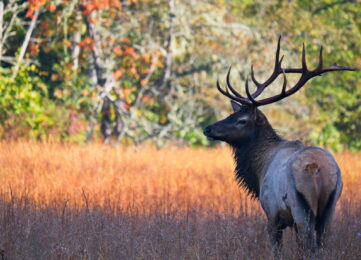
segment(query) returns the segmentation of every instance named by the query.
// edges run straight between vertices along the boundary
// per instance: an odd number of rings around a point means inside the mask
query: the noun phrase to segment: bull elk
[[[341,172],[331,153],[319,147],[307,146],[299,141],[288,141],[279,136],[272,127],[265,116],[258,107],[279,101],[297,92],[309,79],[327,72],[338,71],[352,71],[356,69],[337,65],[323,66],[322,48],[321,46],[318,66],[313,70],[309,70],[306,63],[305,49],[303,44],[301,68],[282,68],[283,55],[280,59],[280,45],[281,37],[279,37],[273,73],[264,83],[257,82],[254,75],[253,66],[251,66],[251,78],[257,89],[251,94],[248,85],[248,77],[245,84],[247,98],[237,92],[230,84],[230,68],[226,78],[227,88],[222,89],[217,79],[217,88],[222,94],[231,99],[231,104],[235,112],[225,119],[208,126],[204,130],[204,135],[211,139],[223,141],[229,144],[233,148],[236,164],[235,173],[239,184],[247,190],[251,196],[259,199],[268,219],[268,231],[274,253],[279,257],[283,229],[293,226],[297,234],[297,240],[300,247],[310,253],[322,245],[333,215],[336,203],[341,194],[342,188]],[[259,100],[255,99],[282,73],[284,81],[281,92],[274,96]],[[287,90],[287,73],[301,74],[297,83]]]

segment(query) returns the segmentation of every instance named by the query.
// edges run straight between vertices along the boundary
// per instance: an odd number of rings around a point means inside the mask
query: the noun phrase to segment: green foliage
[[[334,63],[357,68],[361,63],[361,5],[356,1],[332,1],[299,0],[295,1],[270,1],[263,4],[259,1],[230,1],[236,10],[247,10],[253,15],[251,20],[257,21],[262,35],[267,36],[272,33],[271,38],[275,39],[277,34],[283,35],[289,49],[296,52],[300,57],[301,42],[305,42],[308,64],[311,69],[317,65],[318,50],[320,45],[324,45],[324,64],[329,65]],[[338,151],[345,148],[359,150],[361,149],[361,115],[360,111],[361,95],[361,71],[356,72],[345,72],[329,73],[311,81],[305,88],[306,98],[304,102],[312,107],[312,112],[306,123],[311,125],[312,131],[308,138],[312,141],[322,145],[330,147]],[[298,67],[301,63],[291,64]],[[301,62],[299,57],[296,62]],[[252,17],[247,15],[248,19]]]
[[[239,0],[205,1],[175,1],[175,10],[170,14],[169,1],[121,1],[115,6],[116,1],[65,1],[49,0],[41,11],[36,29],[31,38],[25,64],[37,64],[22,67],[16,79],[11,79],[11,68],[26,33],[29,18],[21,15],[26,5],[22,5],[12,29],[8,30],[11,36],[3,46],[4,57],[14,56],[10,63],[2,62],[7,68],[1,70],[0,87],[1,136],[9,137],[28,136],[34,138],[52,138],[81,142],[85,140],[86,130],[100,122],[103,100],[101,96],[106,94],[114,101],[122,101],[121,117],[124,124],[122,136],[135,144],[151,138],[158,145],[164,145],[167,140],[179,141],[194,145],[210,145],[202,133],[203,126],[227,114],[229,104],[215,89],[216,75],[223,77],[228,66],[233,63],[235,70],[241,71],[241,82],[237,82],[241,87],[253,62],[257,76],[261,80],[268,76],[273,63],[275,43],[278,35],[283,35],[282,52],[286,54],[285,65],[299,68],[301,43],[305,42],[309,67],[316,66],[319,44],[324,45],[324,63],[358,67],[361,62],[361,5],[354,1],[307,0],[283,1]],[[281,128],[291,138],[299,138],[338,150],[346,149],[361,150],[361,145],[361,72],[327,73],[305,85],[305,90],[279,104],[265,108]],[[102,60],[104,79],[115,78],[110,92],[105,91],[96,79],[94,58]],[[99,40],[100,54],[94,54],[94,39],[89,33],[89,26],[94,26]],[[110,110],[111,128],[116,129],[118,110],[113,105]],[[171,73],[167,83],[164,79],[167,68],[167,55],[171,58]],[[281,112],[285,108],[295,120],[289,123]],[[174,17],[172,40],[168,50],[171,17]],[[268,88],[265,95],[273,95],[280,89]],[[11,14],[10,10],[4,17],[5,24],[10,24]],[[86,22],[90,13],[94,14],[88,24]]]
[[[2,70],[2,76],[0,79],[0,116],[1,114],[0,121],[2,128],[3,135],[7,137],[13,137],[26,136],[34,138],[42,138],[46,136],[48,127],[54,125],[54,118],[48,116],[44,104],[44,100],[47,96],[47,86],[43,84],[41,80],[33,74],[36,72],[35,66],[29,66],[20,70],[16,78],[14,80],[10,75],[11,70]]]
[[[325,64],[335,63],[355,67],[359,66],[361,59],[361,22],[359,15],[361,11],[361,6],[352,1],[333,5],[328,1],[296,1],[295,6],[288,6],[291,10],[287,18],[293,21],[285,29],[290,32],[291,37],[298,36],[302,40],[310,43],[307,47],[312,56],[316,56],[316,48],[319,47],[312,42],[319,41],[325,46]],[[355,72],[332,73],[323,76],[312,82],[312,86],[308,86],[306,92],[308,104],[317,104],[318,108],[318,112],[313,114],[311,120],[322,126],[318,131],[319,137],[314,140],[324,145],[330,145],[339,150],[342,146],[352,149],[361,149],[360,143],[361,137],[361,112],[360,108],[361,98],[361,88],[359,87],[361,83],[361,71]],[[297,28],[303,28],[302,32],[297,33]],[[307,19],[299,19],[301,16]]]
[[[209,144],[209,142],[206,137],[205,137],[201,128],[196,128],[198,129],[195,129],[185,133],[180,133],[179,137],[180,137],[188,142],[192,145],[200,145],[204,146]]]

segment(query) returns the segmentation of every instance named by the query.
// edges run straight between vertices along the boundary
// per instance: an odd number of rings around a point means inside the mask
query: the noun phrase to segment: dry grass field
[[[204,149],[190,148],[170,148],[158,150],[150,147],[117,148],[94,144],[89,145],[45,144],[27,142],[5,143],[0,143],[0,259],[272,259],[266,229],[266,220],[258,202],[250,199],[237,186],[234,180],[232,154],[229,148]],[[361,259],[361,153],[344,153],[336,156],[342,170],[344,185],[343,193],[337,207],[337,212],[328,246],[319,254],[318,259]],[[283,253],[285,259],[295,259],[296,242],[293,232],[289,230],[285,232]]]

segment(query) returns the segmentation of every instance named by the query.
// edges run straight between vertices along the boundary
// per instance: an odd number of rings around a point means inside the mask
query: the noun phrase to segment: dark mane
[[[236,164],[235,170],[236,176],[237,181],[241,187],[245,188],[249,195],[255,198],[259,198],[259,189],[258,172],[262,170],[266,166],[265,164],[269,161],[265,158],[269,154],[269,150],[283,140],[275,131],[268,122],[265,126],[259,127],[252,138],[248,140],[248,142],[244,143],[240,146],[233,146],[234,157]]]

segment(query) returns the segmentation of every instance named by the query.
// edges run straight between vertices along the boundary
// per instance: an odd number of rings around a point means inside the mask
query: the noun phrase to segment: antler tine
[[[283,54],[279,62],[279,68],[281,68],[281,64],[283,60],[284,56]]]
[[[246,93],[248,98],[252,103],[253,105],[258,106],[258,102],[254,99],[250,93],[249,89],[248,80],[248,76],[247,76],[245,84]]]
[[[315,69],[322,69],[323,65],[323,55],[322,50],[323,52],[323,47],[321,44],[320,48],[319,61],[318,67]]]
[[[285,75],[285,71],[284,69],[283,69],[282,73],[283,71],[284,81],[281,94],[284,95],[286,94],[287,80],[286,73]]]
[[[272,74],[264,83],[260,83],[255,79],[253,65],[251,65],[251,79],[257,87],[256,91],[252,94],[250,93],[248,80],[248,76],[245,83],[247,98],[244,97],[237,92],[230,84],[230,78],[231,66],[229,69],[227,75],[227,85],[224,91],[220,86],[218,77],[217,80],[217,87],[220,92],[231,99],[245,105],[259,106],[273,103],[292,95],[303,87],[307,81],[314,77],[327,72],[338,71],[354,71],[357,69],[349,67],[334,65],[323,67],[323,50],[322,45],[320,48],[319,63],[314,70],[308,70],[307,66],[305,46],[303,42],[302,55],[302,68],[282,68],[283,55],[279,60],[280,50],[281,35],[278,40],[276,55],[275,66]],[[284,80],[281,93],[258,101],[254,99],[261,94],[267,86],[269,86],[282,72]],[[296,84],[291,88],[287,90],[287,80],[286,73],[299,73],[301,76]],[[229,88],[232,93],[227,90]]]
[[[257,89],[261,87],[263,85],[259,83],[255,78],[254,73],[253,64],[251,64],[251,78],[254,83],[257,87]]]
[[[306,73],[308,71],[307,66],[306,59],[305,46],[303,42],[302,55],[302,73]]]
[[[280,46],[280,44],[282,36],[280,35],[278,39],[276,54],[275,61],[275,69],[279,63]]]
[[[227,86],[235,96],[242,98],[244,98],[231,86],[230,79],[230,74],[232,66],[230,66],[227,74],[226,80]]]
[[[282,59],[279,58],[280,54],[280,47],[282,36],[279,36],[277,46],[275,58],[275,63],[273,72],[271,76],[263,83],[259,83],[255,78],[254,74],[253,65],[251,67],[251,78],[254,83],[257,87],[257,89],[252,95],[253,98],[255,98],[259,96],[264,90],[264,89],[272,83],[278,76],[282,71],[281,65],[284,57],[284,55],[280,58]]]
[[[228,92],[228,89],[224,90],[221,87],[219,81],[219,77],[217,77],[217,84],[216,82],[217,88],[222,94],[235,101],[245,105],[251,105],[252,103],[250,101],[243,97],[237,97]]]
[[[271,103],[278,101],[286,97],[291,94],[287,94],[286,90],[287,86],[287,79],[286,74],[284,69],[283,68],[282,72],[284,79],[284,80],[281,93],[275,96],[261,100],[262,101],[251,100],[254,105],[257,106],[265,105]],[[247,90],[247,84],[246,86],[246,92]]]
[[[314,77],[322,74],[327,72],[336,71],[354,71],[357,69],[343,66],[334,65],[323,67],[323,57],[322,53],[323,49],[321,45],[319,57],[319,63],[317,67],[313,70],[309,71],[307,67],[305,47],[303,43],[302,56],[302,69],[282,69],[281,73],[283,73],[284,78],[284,82],[281,93],[275,96],[263,99],[263,100],[256,101],[258,106],[264,105],[276,102],[289,96],[293,94],[299,90],[304,86],[307,81]],[[287,79],[285,74],[288,72],[291,73],[300,73],[302,74],[298,82],[290,89],[286,91]]]
[[[219,81],[219,77],[217,77],[217,80],[216,85],[218,90],[224,95],[228,97],[230,97],[227,95],[229,94],[225,92],[221,87]]]

